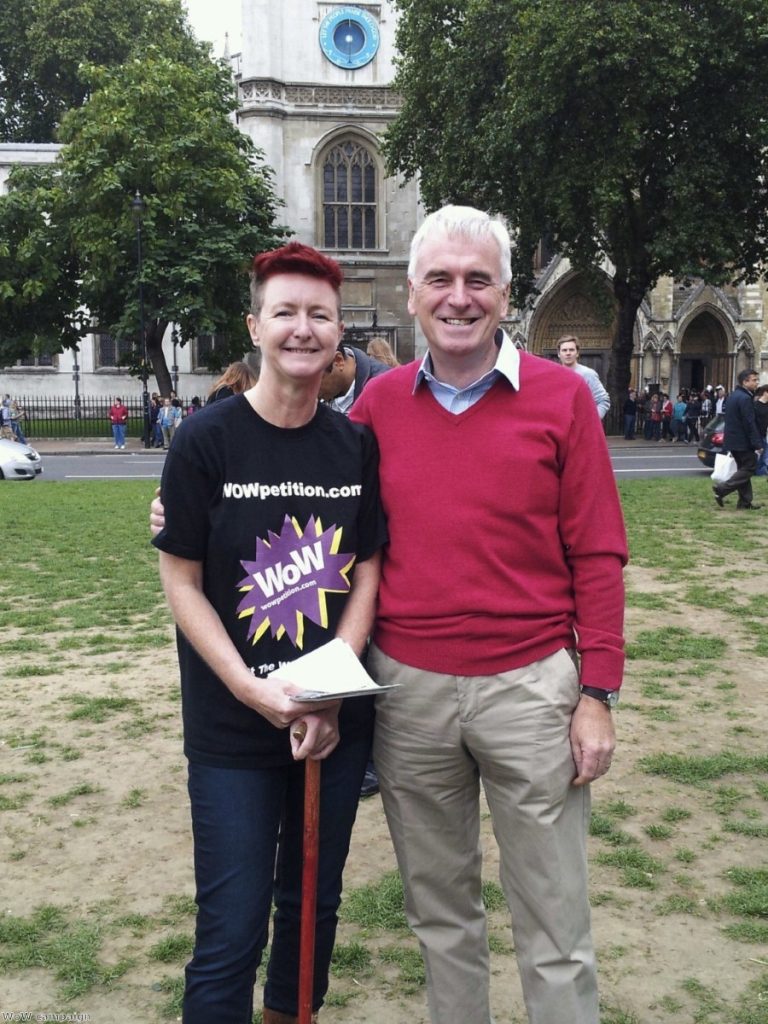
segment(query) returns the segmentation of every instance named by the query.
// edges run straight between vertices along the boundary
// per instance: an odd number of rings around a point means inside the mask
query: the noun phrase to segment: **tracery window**
[[[341,142],[331,148],[325,156],[322,167],[323,237],[323,247],[333,249],[373,249],[377,247],[377,168],[372,154],[362,143],[350,139]]]

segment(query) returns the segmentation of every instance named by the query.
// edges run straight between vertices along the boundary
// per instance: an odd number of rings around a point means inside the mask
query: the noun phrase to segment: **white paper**
[[[379,686],[366,671],[350,646],[341,637],[335,639],[269,673],[267,678],[278,678],[302,687],[302,692],[292,695],[294,701],[320,701],[328,698],[373,695],[391,687]]]

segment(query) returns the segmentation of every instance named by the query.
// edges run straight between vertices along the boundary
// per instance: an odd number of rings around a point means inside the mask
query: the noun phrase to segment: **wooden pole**
[[[313,996],[317,885],[319,852],[319,814],[321,761],[306,759],[305,766],[302,891],[300,938],[298,1024],[311,1024]]]

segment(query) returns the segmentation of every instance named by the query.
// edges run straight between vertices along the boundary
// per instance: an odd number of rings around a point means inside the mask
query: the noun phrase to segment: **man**
[[[578,338],[573,335],[567,335],[560,338],[557,343],[558,357],[562,365],[577,372],[588,384],[599,413],[600,418],[603,419],[609,410],[611,404],[609,395],[603,386],[596,371],[579,363],[580,346]]]
[[[331,364],[326,370],[320,384],[320,398],[337,411],[347,415],[368,381],[392,368],[358,349],[344,345],[340,342]],[[360,794],[362,798],[368,798],[379,792],[379,784],[374,762],[369,759],[361,788]]]
[[[724,413],[725,402],[726,398],[725,387],[719,384],[715,390],[715,411],[716,415],[720,415]]]
[[[590,392],[579,375],[518,350],[498,327],[509,306],[510,238],[502,224],[471,208],[447,207],[427,217],[413,241],[409,269],[409,306],[427,339],[428,353],[422,363],[396,368],[371,383],[352,410],[351,417],[371,426],[379,441],[381,490],[389,527],[369,669],[376,680],[401,684],[377,698],[375,754],[384,805],[405,887],[407,914],[424,954],[433,1024],[490,1024],[488,930],[482,902],[479,789],[482,780],[500,849],[502,885],[511,910],[517,954],[530,1024],[597,1024],[599,1011],[587,892],[586,831],[589,819],[589,783],[608,771],[615,743],[611,709],[622,675],[623,566],[627,553],[622,518],[604,435]]]
[[[768,438],[768,385],[762,385],[755,391],[755,414],[758,433],[765,443]],[[764,443],[756,471],[756,476],[768,476],[768,446]]]
[[[394,368],[369,384],[349,416],[372,427],[379,440],[381,493],[389,528],[369,670],[376,680],[401,684],[378,697],[374,752],[384,805],[404,883],[408,920],[419,939],[426,967],[432,1024],[490,1024],[488,927],[481,898],[480,781],[488,801],[500,850],[502,883],[512,914],[516,950],[530,1024],[598,1024],[599,1011],[587,889],[586,838],[590,810],[589,783],[608,772],[615,744],[611,710],[623,675],[623,568],[627,552],[622,517],[604,434],[589,389],[576,373],[517,350],[499,326],[509,304],[510,240],[504,225],[471,208],[447,207],[427,217],[413,240],[409,268],[409,307],[427,339],[428,353],[421,363]]]
[[[637,411],[637,395],[635,389],[630,389],[623,406],[624,424],[624,440],[635,440],[635,434]]]
[[[369,380],[389,370],[390,367],[372,358],[362,351],[340,343],[333,360],[323,377],[320,390],[320,398],[330,404],[332,408],[347,415]]]
[[[714,498],[719,507],[724,508],[724,498],[735,491],[739,494],[736,508],[740,510],[758,510],[763,506],[754,504],[751,477],[755,474],[758,458],[766,442],[760,435],[757,427],[753,397],[758,385],[757,371],[745,369],[738,373],[738,385],[729,396],[725,406],[725,417],[723,451],[730,451],[737,465],[737,470],[727,483],[713,486]]]

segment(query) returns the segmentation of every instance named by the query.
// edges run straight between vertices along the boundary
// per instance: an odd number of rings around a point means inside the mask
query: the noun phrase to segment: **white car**
[[[0,480],[9,480],[34,479],[43,471],[41,458],[38,452],[28,445],[5,439],[0,439]]]

